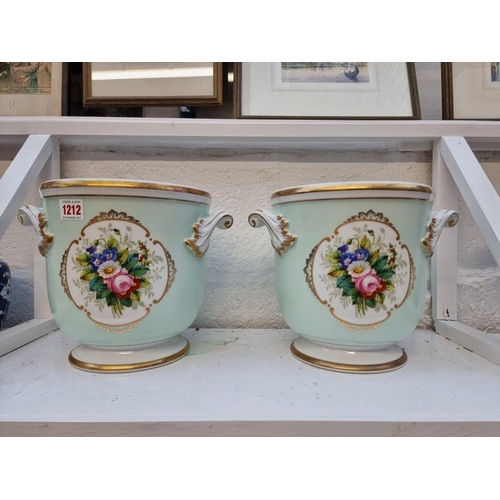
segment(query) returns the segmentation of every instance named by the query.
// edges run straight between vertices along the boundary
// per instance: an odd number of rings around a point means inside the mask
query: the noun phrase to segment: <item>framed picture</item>
[[[60,62],[0,62],[0,115],[37,116],[59,116],[63,114],[65,90],[65,65]]]
[[[414,63],[330,62],[274,62],[258,63],[235,63],[235,99],[234,106],[236,118],[337,119],[417,119],[421,118]]]
[[[442,84],[443,120],[459,119],[466,120],[500,120],[500,62],[443,62],[442,67]]]
[[[162,106],[189,106],[218,105],[222,104],[222,63],[218,62],[133,62],[129,63],[121,62],[85,62],[83,66],[83,74],[84,92],[83,105],[96,107],[101,106],[105,107]]]

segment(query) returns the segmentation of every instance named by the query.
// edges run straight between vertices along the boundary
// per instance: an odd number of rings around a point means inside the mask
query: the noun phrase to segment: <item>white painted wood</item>
[[[42,257],[35,242],[34,249],[34,319],[52,318],[52,314],[49,303],[46,282],[46,262],[44,257]],[[60,145],[58,140],[54,145],[50,161],[48,161],[37,178],[34,185],[36,192],[34,202],[37,206],[42,206],[42,199],[39,192],[39,188],[42,182],[49,180],[60,178]]]
[[[35,319],[2,331],[0,338],[0,357],[23,346],[57,329],[57,325],[53,319]]]
[[[14,216],[32,187],[34,183],[38,187],[40,182],[45,178],[59,177],[59,139],[49,135],[31,135],[26,141],[3,176],[0,180],[0,238],[5,232]],[[35,294],[35,319],[9,329],[2,333],[0,340],[0,356],[5,354],[55,330],[57,326],[53,320],[48,301],[45,276],[45,259],[40,255],[35,243],[34,251],[35,265],[35,276],[34,280]],[[40,197],[37,202],[41,204]]]
[[[103,146],[130,145],[132,137],[135,146],[146,146],[157,145],[181,147],[271,147],[295,148],[316,147],[328,149],[351,142],[350,147],[356,149],[362,143],[369,143],[372,148],[378,142],[386,143],[390,140],[398,141],[411,139],[432,141],[444,136],[464,136],[468,140],[483,140],[495,139],[500,136],[500,123],[496,122],[392,120],[385,121],[299,120],[233,120],[211,119],[129,118],[61,117],[0,117],[0,137],[11,138],[22,135],[39,134],[52,134],[60,137],[63,145],[81,145],[88,144]]]
[[[17,211],[32,187],[35,180],[44,166],[53,151],[58,139],[49,135],[34,135],[29,137],[5,173],[0,180],[0,238],[6,231]]]
[[[457,227],[445,228],[442,232],[431,260],[431,281],[432,315],[434,321],[441,319],[452,320],[457,319],[457,258],[458,254]],[[458,189],[441,155],[438,141],[433,150],[432,182],[436,195],[432,211],[447,209],[456,211],[458,206]]]
[[[487,333],[479,331],[457,321],[444,321],[440,320],[435,323],[436,332],[461,346],[466,348],[500,366],[500,333]]]
[[[87,118],[76,117],[0,117],[0,144],[11,144],[30,136],[0,182],[0,237],[36,178],[59,139],[64,146],[111,147],[118,145],[129,147],[244,147],[355,149],[399,146],[411,150],[421,150],[429,147],[431,141],[439,141],[434,150],[434,186],[437,192],[435,209],[456,207],[457,191],[444,164],[444,159],[479,225],[498,263],[500,255],[500,221],[495,215],[499,213],[500,201],[473,154],[470,145],[486,150],[499,148],[500,123],[463,121],[359,121],[213,120]],[[446,229],[441,237],[433,266],[433,315],[436,320],[456,318],[456,230]],[[50,310],[47,304],[42,259],[35,264],[36,318],[50,318]],[[59,178],[57,151],[52,164],[37,180],[37,184],[44,178]],[[21,331],[29,330],[29,325],[22,326]]]
[[[369,375],[337,373],[306,365],[292,356],[288,346],[297,337],[289,330],[189,330],[183,334],[191,342],[191,351],[185,358],[160,368],[129,374],[96,374],[79,371],[68,364],[67,355],[77,342],[57,331],[1,358],[0,363],[0,426],[2,434],[53,435],[109,435],[125,433],[132,435],[317,435],[500,435],[500,367],[432,332],[418,330],[399,344],[408,353],[408,362],[402,369],[391,372]]]
[[[498,265],[500,265],[500,198],[471,149],[463,137],[443,137],[439,142],[438,147],[447,166],[472,215],[479,227]]]

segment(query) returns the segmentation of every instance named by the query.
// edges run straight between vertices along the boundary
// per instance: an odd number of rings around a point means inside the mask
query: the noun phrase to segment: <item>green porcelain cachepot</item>
[[[50,306],[55,320],[62,331],[81,343],[69,354],[69,362],[82,370],[104,372],[123,372],[147,369],[173,362],[188,353],[190,343],[180,335],[194,321],[202,305],[205,284],[206,254],[214,227],[229,228],[232,224],[232,216],[222,211],[209,215],[211,195],[199,189],[164,183],[128,180],[92,179],[69,179],[43,182],[40,188],[44,209],[31,206],[22,207],[17,216],[24,225],[33,225],[38,233],[40,253],[46,257],[47,285]]]
[[[405,364],[408,356],[396,343],[410,334],[416,327],[423,311],[427,285],[428,262],[441,231],[446,226],[454,226],[458,220],[457,212],[449,210],[431,212],[434,194],[431,187],[422,184],[382,182],[305,185],[277,191],[271,197],[272,212],[259,209],[249,215],[249,223],[254,227],[267,226],[275,252],[275,279],[278,302],[285,321],[299,336],[291,345],[292,353],[301,360],[312,365],[338,371],[373,373],[397,369]]]

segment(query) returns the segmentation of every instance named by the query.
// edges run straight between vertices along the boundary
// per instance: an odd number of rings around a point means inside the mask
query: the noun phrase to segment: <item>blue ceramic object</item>
[[[0,330],[2,329],[6,319],[10,302],[11,292],[11,276],[9,267],[6,262],[0,260]]]

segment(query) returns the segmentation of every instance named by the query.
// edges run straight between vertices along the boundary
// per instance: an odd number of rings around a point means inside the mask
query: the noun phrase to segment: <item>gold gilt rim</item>
[[[384,190],[399,191],[420,192],[434,194],[434,190],[429,186],[423,184],[411,183],[383,182],[368,182],[366,183],[330,183],[305,185],[283,189],[275,192],[271,195],[271,199],[298,194],[306,194],[322,192],[352,191],[371,190]]]
[[[186,340],[186,346],[180,351],[169,356],[149,361],[137,363],[119,364],[110,365],[90,363],[76,359],[71,352],[68,356],[69,363],[75,367],[86,371],[97,372],[117,373],[120,372],[130,372],[148,369],[168,364],[173,362],[185,356],[188,352],[190,348],[190,343]]]
[[[316,358],[303,353],[296,348],[293,341],[289,348],[295,357],[304,362],[314,366],[335,371],[364,373],[383,372],[397,369],[403,366],[407,361],[407,355],[404,349],[401,356],[395,360],[383,363],[364,365],[359,365],[339,363]]]
[[[204,197],[211,199],[210,193],[202,190],[190,187],[178,185],[147,181],[103,179],[62,179],[60,180],[52,180],[43,182],[40,187],[40,191],[50,189],[87,187],[92,188],[116,188],[139,189],[185,193]]]

